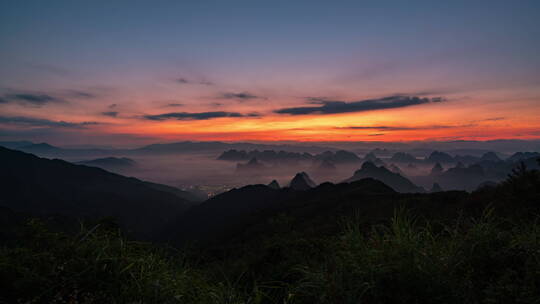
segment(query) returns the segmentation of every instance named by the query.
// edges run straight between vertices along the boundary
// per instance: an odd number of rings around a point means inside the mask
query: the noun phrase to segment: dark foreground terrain
[[[540,172],[518,167],[504,182],[472,192],[399,193],[375,179],[363,179],[350,183],[334,184],[326,183],[304,191],[288,188],[276,189],[260,184],[232,190],[197,205],[173,190],[108,173],[100,169],[35,158],[25,153],[4,149],[2,160],[11,172],[3,171],[0,217],[2,245],[0,249],[0,302],[9,303],[540,303]],[[69,191],[91,194],[102,203],[69,194]],[[75,176],[84,185],[84,178],[92,178],[97,188],[75,184]],[[146,213],[152,222],[137,227],[138,220],[144,224]],[[39,174],[40,179],[24,178],[24,174]],[[55,176],[50,174],[46,166],[54,166]],[[152,208],[144,207],[142,199],[147,199]],[[109,187],[96,182],[109,179]],[[88,212],[99,205],[99,214]],[[116,217],[105,217],[111,209]],[[121,190],[114,189],[113,183],[122,186]],[[54,185],[58,181],[64,181],[62,187]],[[139,235],[150,241],[141,243]]]

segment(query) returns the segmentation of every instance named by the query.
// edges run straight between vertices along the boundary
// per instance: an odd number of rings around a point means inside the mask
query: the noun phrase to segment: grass
[[[428,222],[422,224],[405,210],[398,210],[388,225],[376,227],[370,232],[361,231],[356,222],[348,222],[340,239],[336,244],[336,252],[321,268],[303,268],[305,286],[303,295],[305,303],[442,303],[540,303],[540,237],[537,221],[525,224],[508,222],[494,216],[489,208],[480,219],[459,220],[452,226],[433,225]],[[432,226],[441,226],[436,229]]]
[[[516,223],[495,216],[490,208],[479,218],[458,219],[452,226],[430,222],[413,216],[409,210],[398,209],[387,224],[375,226],[367,232],[354,217],[344,222],[342,233],[325,243],[332,254],[325,255],[323,262],[310,261],[312,248],[306,246],[303,255],[284,256],[282,261],[276,263],[272,279],[261,277],[256,280],[253,274],[235,274],[230,265],[215,263],[203,265],[188,261],[183,253],[167,248],[159,248],[149,244],[125,240],[118,231],[99,224],[89,228],[82,226],[77,236],[48,231],[41,222],[34,220],[27,223],[23,232],[24,243],[14,247],[5,247],[0,250],[0,266],[3,291],[1,299],[7,303],[19,302],[24,303],[434,303],[539,303],[540,277],[540,228],[538,222]]]

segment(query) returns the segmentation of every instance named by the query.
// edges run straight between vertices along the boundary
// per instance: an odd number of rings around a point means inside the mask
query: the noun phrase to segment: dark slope
[[[121,157],[122,158],[112,157],[108,157],[85,161],[80,161],[75,164],[101,168],[109,171],[113,171],[117,170],[121,173],[123,173],[124,169],[129,169],[134,168],[138,165],[135,161],[129,158]],[[207,199],[207,197],[179,189],[174,187],[156,183],[150,182],[142,182],[147,186],[154,189],[161,191],[170,193],[175,195],[189,202],[199,202],[203,201]]]
[[[173,194],[158,190],[157,187],[134,178],[129,178],[108,172],[98,168],[76,165],[60,160],[50,160],[37,157],[33,155],[0,147],[0,183],[2,187],[0,194],[0,206],[5,206],[14,210],[26,211],[44,214],[56,213],[80,217],[95,217],[112,216],[118,219],[121,226],[141,237],[151,237],[153,233],[163,227],[168,221],[182,213],[187,207],[187,201]]]
[[[288,189],[276,189],[263,185],[250,185],[238,189],[234,189],[214,197],[190,209],[174,222],[175,223],[165,229],[166,239],[171,241],[176,244],[180,244],[191,241],[198,242],[206,242],[230,237],[240,230],[250,222],[257,212],[271,208],[281,201],[296,194],[294,190]]]
[[[441,206],[434,211],[441,212],[447,208],[456,208],[450,202],[459,202],[467,194],[463,192],[446,192],[442,195],[434,194],[401,194],[396,192],[382,182],[372,179],[364,179],[355,182],[338,184],[324,183],[314,188],[303,191],[297,191],[291,188],[275,189],[262,185],[254,185],[232,190],[216,196],[201,204],[192,208],[165,230],[169,231],[166,239],[175,245],[180,245],[193,242],[201,245],[222,244],[235,240],[253,239],[268,232],[276,215],[287,214],[297,219],[297,223],[303,231],[314,231],[314,233],[330,233],[339,229],[339,217],[350,216],[356,212],[371,222],[376,222],[391,215],[394,209],[404,203],[413,203],[431,210],[436,202]]]
[[[206,200],[209,197],[204,193],[200,193],[182,190],[174,187],[162,184],[145,181],[142,181],[145,185],[153,189],[164,192],[172,194],[178,197],[183,200],[185,200],[187,205],[191,205],[195,203],[199,203]]]

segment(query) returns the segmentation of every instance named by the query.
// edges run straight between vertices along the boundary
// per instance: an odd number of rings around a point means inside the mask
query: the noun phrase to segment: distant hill
[[[408,153],[402,152],[398,152],[394,154],[393,154],[390,160],[394,162],[407,163],[412,163],[417,161],[416,157]]]
[[[540,157],[540,153],[538,152],[518,152],[506,159],[506,161],[511,162],[517,162],[528,159],[532,158],[536,158]]]
[[[18,149],[26,152],[31,153],[44,154],[59,153],[62,149],[51,145],[46,143],[40,143],[36,144],[32,144],[25,146],[18,147]]]
[[[476,164],[466,167],[457,165],[453,168],[448,169],[439,175],[435,180],[445,189],[463,189],[471,191],[477,188],[480,183],[484,182],[487,178],[484,170],[482,166]]]
[[[493,152],[492,152],[488,152],[484,154],[483,154],[481,158],[480,157],[480,161],[489,161],[498,162],[502,160],[497,156],[497,154]]]
[[[4,142],[0,142],[0,146],[11,149],[17,149],[21,147],[32,145],[33,143],[29,141],[6,141]]]
[[[453,157],[449,154],[444,152],[437,151],[433,151],[426,160],[429,162],[434,163],[451,163],[455,161]]]
[[[287,162],[295,162],[305,160],[316,160],[320,161],[327,160],[336,163],[343,163],[358,162],[362,160],[354,153],[345,150],[331,151],[327,151],[317,154],[313,154],[306,152],[294,152],[267,150],[262,151],[256,150],[248,151],[232,149],[223,152],[217,159],[219,160],[238,161],[251,159],[255,158],[259,160],[272,163]]]
[[[232,149],[239,150],[274,150],[290,152],[306,152],[317,153],[328,150],[337,150],[337,149],[329,147],[306,145],[269,144],[245,143],[229,143],[214,141],[205,141],[199,142],[186,141],[182,142],[158,144],[154,144],[131,150],[133,153],[152,154],[169,154],[190,152],[194,152],[224,150],[228,150]],[[258,156],[250,156],[254,158]],[[262,160],[259,156],[258,158]]]
[[[382,159],[378,158],[376,154],[373,152],[371,152],[365,155],[363,160],[366,162],[370,162],[376,165],[381,166],[385,165],[384,161]]]
[[[236,168],[237,172],[242,172],[253,173],[262,174],[262,172],[266,167],[255,158],[252,158],[251,160],[244,164],[240,163],[237,164]]]
[[[372,178],[380,181],[389,186],[393,189],[398,192],[410,193],[419,192],[426,192],[423,188],[417,186],[409,180],[401,175],[397,173],[392,172],[383,166],[378,167],[371,162],[368,161],[363,164],[361,168],[355,172],[353,176],[343,182],[351,182],[356,181],[367,178]]]
[[[433,167],[430,172],[430,175],[433,176],[438,176],[442,174],[444,170],[442,166],[438,161]]]
[[[314,166],[314,171],[320,173],[325,174],[329,172],[332,172],[336,170],[336,166],[335,165],[331,160],[327,159],[322,159],[324,160],[314,161],[313,168]]]
[[[200,152],[213,152],[233,149],[240,150],[273,150],[296,153],[321,153],[325,151],[334,151],[339,149],[330,147],[307,145],[267,144],[245,143],[232,143],[204,141],[198,142],[186,141],[182,142],[158,144],[154,144],[132,149],[127,149],[84,147],[58,147],[45,143],[38,144],[27,141],[0,142],[0,146],[11,148],[46,157],[91,157],[102,156],[106,157],[113,156],[148,155],[160,155],[189,153]]]
[[[278,180],[272,180],[267,186],[273,189],[277,189],[276,190],[281,188],[278,182],[276,181]]]
[[[137,163],[135,161],[129,158],[121,157],[123,158],[111,157],[101,158],[90,160],[76,162],[82,165],[98,167],[106,169],[124,169],[136,167]]]
[[[40,158],[30,154],[0,147],[0,183],[2,187],[0,194],[0,206],[4,206],[17,211],[25,211],[40,214],[62,214],[79,217],[98,217],[111,216],[117,218],[122,227],[140,237],[151,237],[172,219],[176,217],[186,210],[191,203],[170,192],[171,187],[155,184],[150,184],[134,178],[130,178],[108,172],[103,169],[72,164],[61,160],[51,160]],[[158,187],[166,187],[170,191],[163,191]]]
[[[343,150],[339,150],[334,152],[332,151],[326,151],[322,153],[315,155],[314,158],[318,160],[326,160],[331,162],[335,164],[340,163],[347,163],[360,162],[361,160],[355,153]]]
[[[308,189],[316,187],[316,183],[309,177],[307,173],[303,172],[301,172],[296,174],[289,184],[289,188],[296,190],[308,190]]]

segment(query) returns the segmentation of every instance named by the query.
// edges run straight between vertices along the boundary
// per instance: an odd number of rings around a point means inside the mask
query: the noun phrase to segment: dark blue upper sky
[[[285,68],[289,66],[311,70],[339,69],[339,65],[348,65],[337,58],[364,58],[390,65],[410,60],[420,63],[445,57],[478,65],[497,65],[496,70],[538,68],[540,44],[540,1],[336,1],[332,3],[328,1],[2,1],[0,8],[0,35],[2,41],[0,60],[4,85],[8,76],[18,81],[30,75],[21,65],[30,65],[80,71],[89,77],[103,73],[105,69],[126,69],[139,72],[145,69],[157,69],[166,72],[168,66],[174,65],[200,72],[223,74],[249,72],[257,69],[268,69],[269,64]]]

